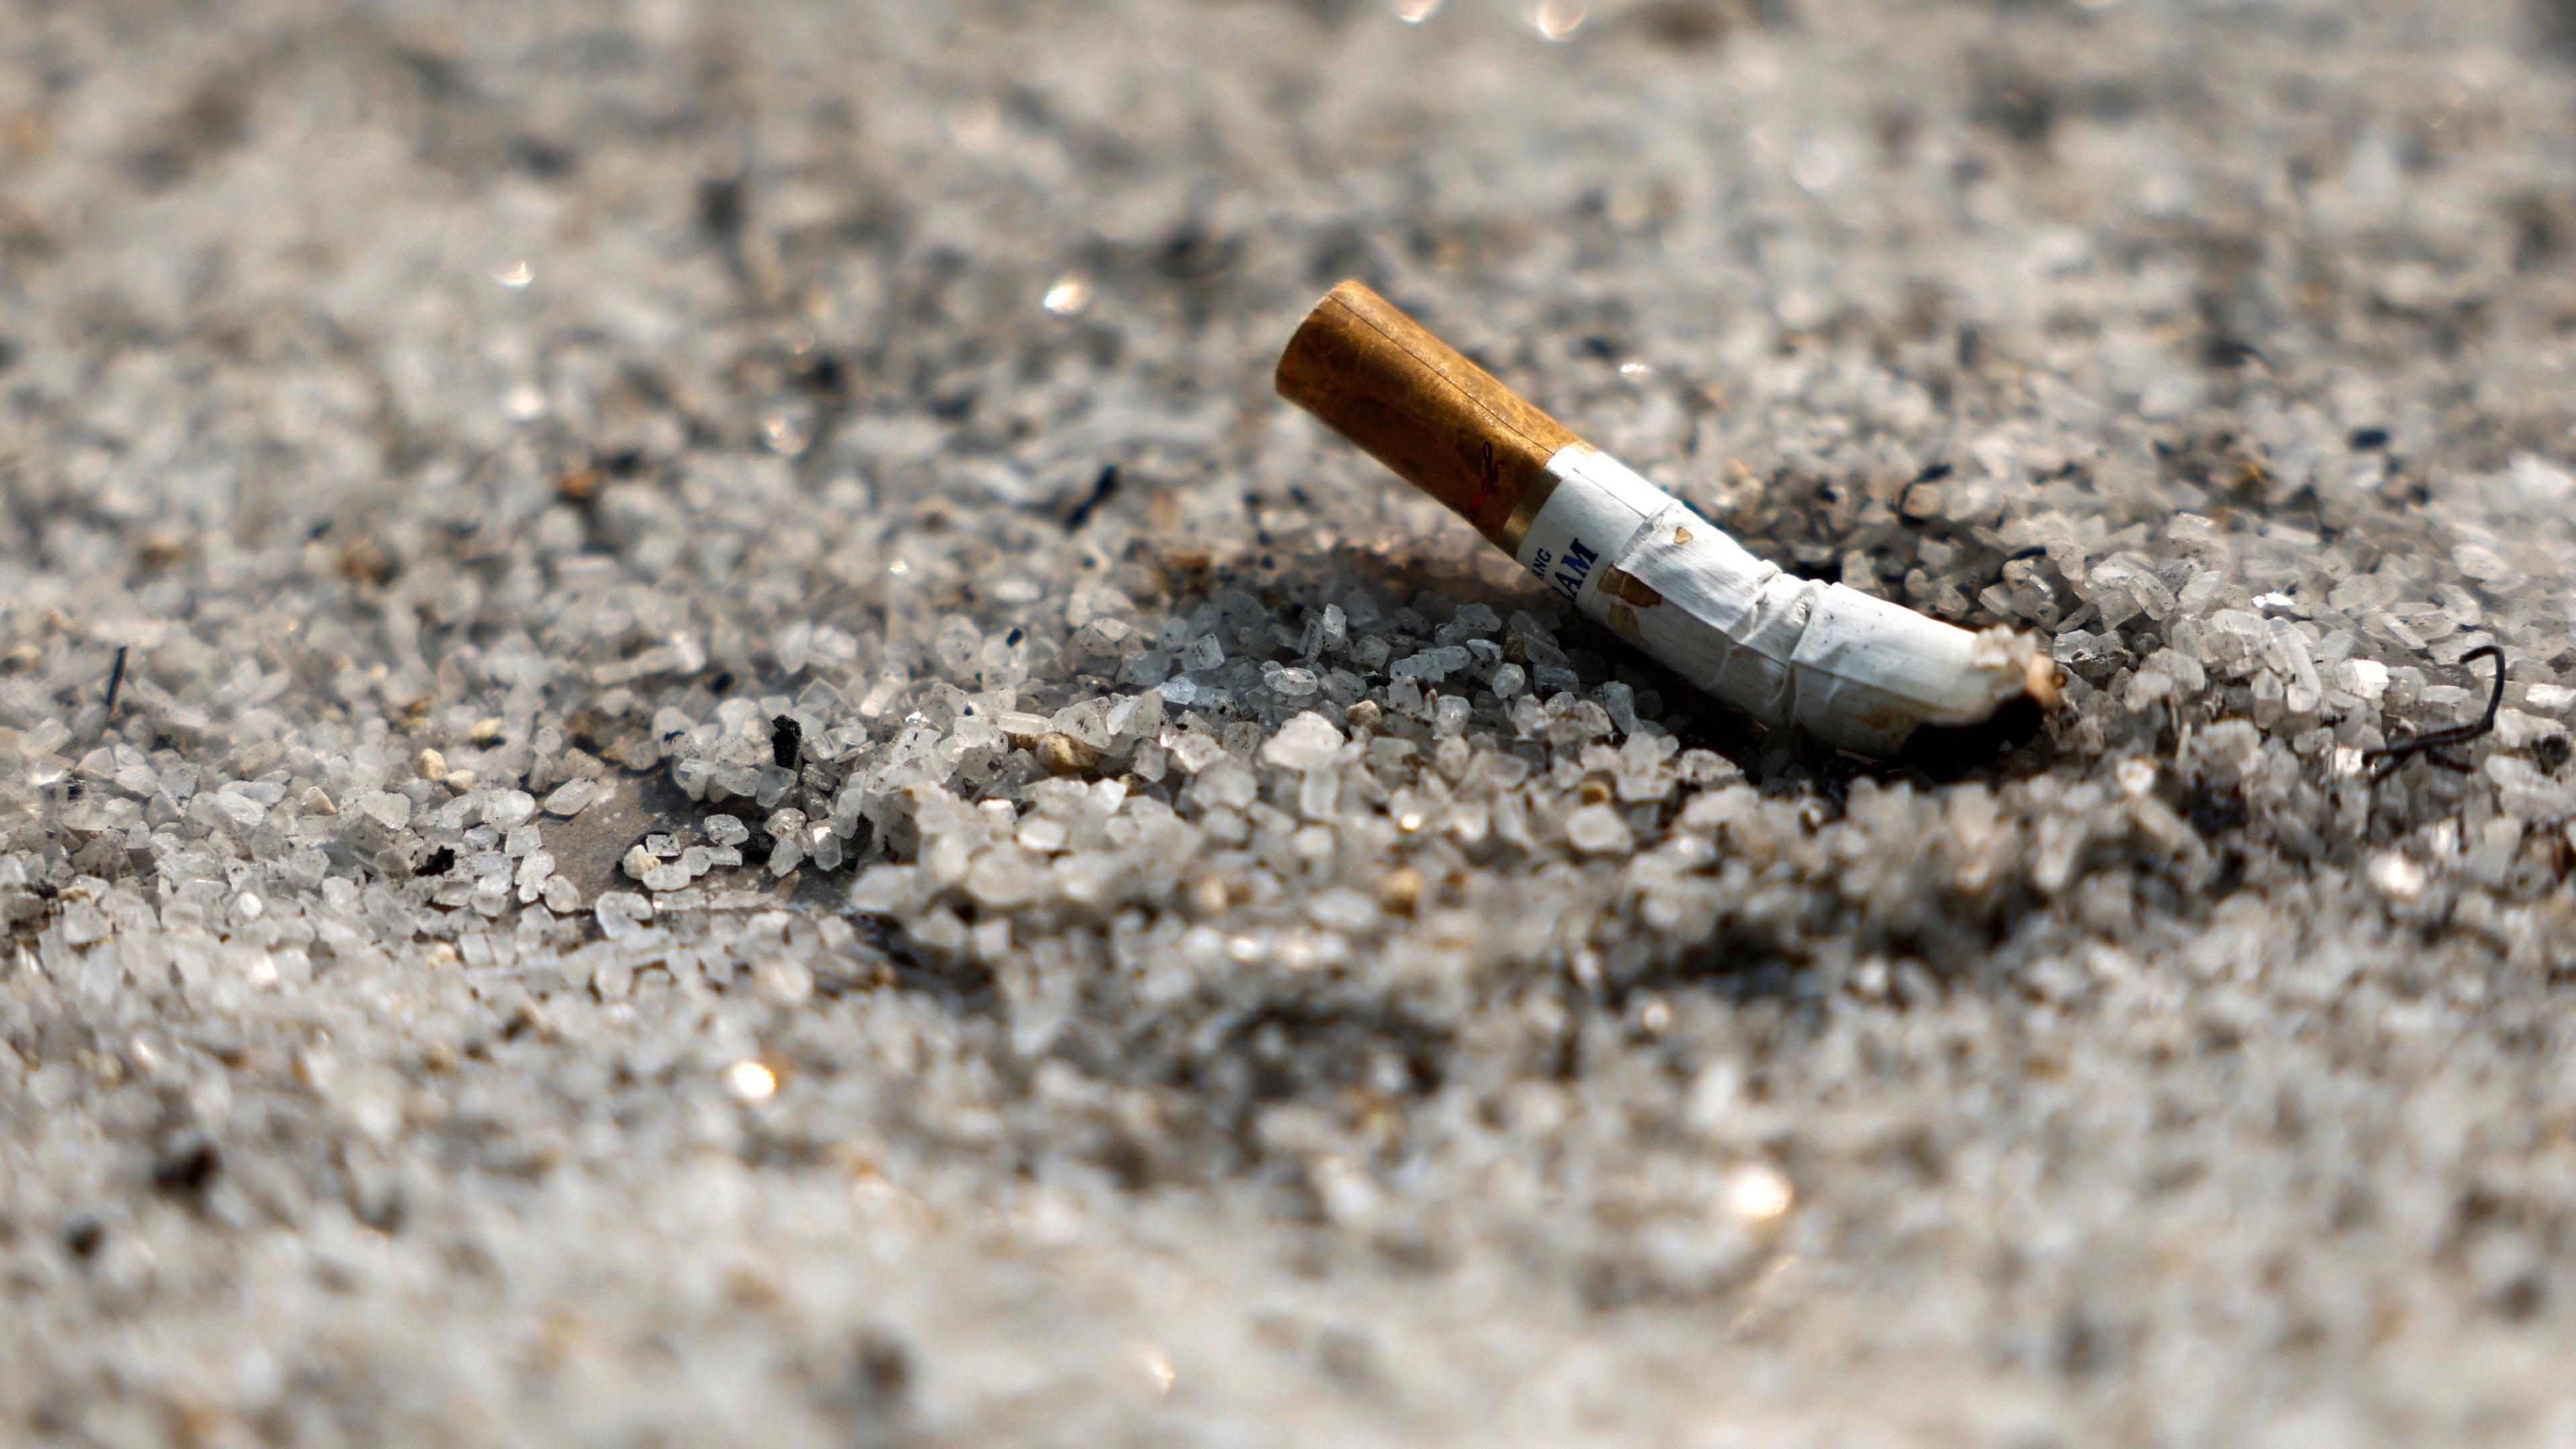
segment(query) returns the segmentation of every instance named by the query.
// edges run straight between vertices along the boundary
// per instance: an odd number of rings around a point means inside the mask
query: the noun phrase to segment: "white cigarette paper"
[[[1613,458],[1581,442],[1555,452],[1522,507],[1530,515],[1516,554],[1521,564],[1583,612],[1644,649],[1700,689],[1774,727],[1797,727],[1837,747],[1878,755],[1893,755],[1919,726],[1979,724],[2017,695],[2054,699],[2056,668],[2032,641],[2001,627],[1973,633],[1845,586],[1795,578],[1750,553],[1718,527]]]

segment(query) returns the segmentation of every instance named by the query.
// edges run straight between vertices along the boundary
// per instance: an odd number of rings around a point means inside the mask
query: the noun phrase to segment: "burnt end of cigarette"
[[[2002,627],[1973,633],[1849,587],[1788,576],[1643,477],[1584,442],[1364,286],[1345,281],[1318,305],[1292,339],[1276,370],[1278,391],[1474,524],[1544,586],[1712,695],[1775,727],[1802,730],[1830,744],[1868,754],[1895,755],[1920,728],[1979,725],[2014,700],[2054,709],[2061,701],[2057,667],[2038,641]]]
[[[1558,451],[1578,441],[1576,435],[1441,341],[1368,287],[1346,280],[1323,299],[1292,338],[1276,369],[1276,389],[1418,488],[1442,502],[1508,551],[1518,542],[1507,534],[1523,496]]]

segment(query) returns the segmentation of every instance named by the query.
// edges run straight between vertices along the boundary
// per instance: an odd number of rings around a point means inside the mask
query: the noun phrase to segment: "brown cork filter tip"
[[[1524,497],[1550,457],[1579,437],[1478,367],[1364,284],[1344,280],[1319,303],[1289,342],[1275,373],[1276,389],[1420,489],[1454,510],[1507,551],[1515,551],[1527,522]]]

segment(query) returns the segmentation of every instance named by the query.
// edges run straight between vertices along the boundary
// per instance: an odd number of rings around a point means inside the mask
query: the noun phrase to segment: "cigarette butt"
[[[1798,727],[1833,745],[1869,754],[1893,755],[1919,726],[1979,724],[2007,701],[2025,696],[2052,710],[2060,701],[2057,667],[2036,641],[2000,627],[1975,634],[1845,586],[1794,578],[1749,553],[1727,534],[1518,395],[1361,283],[1346,280],[1326,296],[1292,337],[1277,367],[1277,390],[1468,521],[1549,587],[1710,694],[1776,727]]]

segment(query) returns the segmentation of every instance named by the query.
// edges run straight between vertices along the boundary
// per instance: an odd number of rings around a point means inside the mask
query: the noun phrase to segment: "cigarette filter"
[[[1750,553],[1720,529],[1508,389],[1364,285],[1347,280],[1326,296],[1292,338],[1277,367],[1276,388],[1409,481],[1460,514],[1551,589],[1706,692],[1775,727],[1798,727],[1832,745],[1874,755],[1894,755],[1918,726],[1976,724],[2024,694],[2050,709],[2059,703],[2057,667],[2035,641],[2000,627],[1974,633],[1838,584],[1795,578]]]

